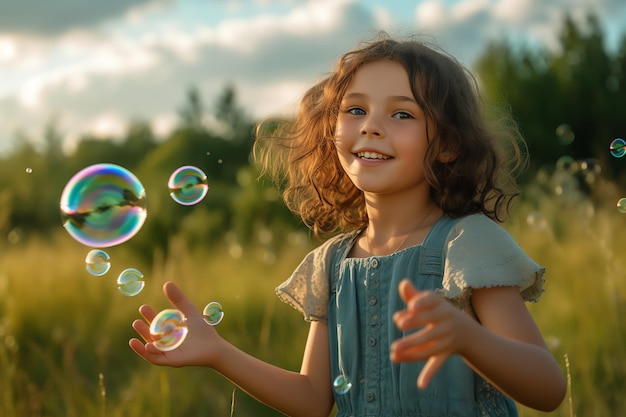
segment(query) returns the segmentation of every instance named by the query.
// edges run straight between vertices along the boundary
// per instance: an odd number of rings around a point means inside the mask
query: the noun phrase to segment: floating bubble
[[[157,314],[150,325],[150,331],[155,347],[162,351],[170,351],[175,349],[181,345],[187,336],[188,330],[183,313],[175,309],[166,309]]]
[[[568,145],[572,143],[575,139],[575,135],[570,125],[566,124],[560,124],[556,129],[556,135],[562,145]]]
[[[538,231],[543,230],[547,228],[547,222],[541,212],[537,211],[533,211],[527,215],[526,221],[528,225],[533,229]]]
[[[617,203],[617,207],[618,211],[622,213],[626,213],[626,198],[620,198]]]
[[[192,166],[182,166],[173,172],[170,177],[168,183],[168,187],[173,200],[182,205],[194,205],[201,201],[206,195],[209,188],[207,182],[207,178],[203,171],[196,167]]]
[[[128,268],[123,271],[119,274],[117,281],[118,289],[120,293],[126,296],[135,296],[140,293],[143,289],[145,285],[144,277],[142,273],[138,270],[134,268]]]
[[[350,388],[351,390],[352,385],[348,378],[345,376],[341,374],[341,375],[337,376],[333,382],[333,389],[336,393],[340,395],[344,395],[349,392]]]
[[[571,157],[566,155],[559,158],[556,163],[556,169],[559,170],[569,172],[576,172],[578,169],[578,165],[576,161]]]
[[[205,307],[202,314],[205,321],[207,324],[214,326],[220,323],[224,317],[224,313],[222,309],[222,305],[217,302],[209,302]]]
[[[96,249],[89,251],[85,259],[86,267],[87,271],[92,275],[97,276],[101,276],[105,274],[109,271],[110,267],[110,258],[107,252],[99,249]]]
[[[28,167],[26,169],[26,173],[30,174],[31,172],[32,174],[32,168]]]
[[[611,143],[609,148],[610,150],[611,155],[616,158],[621,158],[626,155],[626,142],[624,139],[620,138],[615,138]]]
[[[122,243],[133,237],[141,228],[147,216],[145,190],[142,184],[131,172],[120,166],[112,164],[96,164],[83,169],[73,176],[66,185],[61,195],[60,206],[63,226],[73,238],[85,245],[97,248],[114,246]]]

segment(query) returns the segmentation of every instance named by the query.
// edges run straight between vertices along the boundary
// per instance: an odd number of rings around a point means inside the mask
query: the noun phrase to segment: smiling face
[[[365,65],[357,71],[347,88],[341,102],[335,133],[335,144],[341,165],[356,187],[367,194],[380,195],[402,192],[418,192],[427,195],[430,188],[424,176],[424,156],[428,145],[427,130],[427,122],[423,111],[414,98],[407,74],[403,66],[397,62],[388,60],[380,60]]]

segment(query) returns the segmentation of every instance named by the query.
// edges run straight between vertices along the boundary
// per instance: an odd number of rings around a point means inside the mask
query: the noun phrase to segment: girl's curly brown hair
[[[319,239],[338,233],[363,228],[368,222],[362,190],[356,188],[341,167],[334,144],[335,129],[340,102],[355,73],[365,64],[380,60],[389,60],[400,63],[406,70],[414,97],[426,115],[429,145],[423,162],[427,179],[431,186],[431,198],[448,216],[456,217],[480,212],[497,221],[504,221],[508,216],[511,200],[520,193],[514,177],[526,166],[525,146],[511,117],[506,112],[492,125],[484,118],[476,80],[457,60],[438,48],[413,39],[397,42],[383,32],[378,38],[342,56],[333,72],[307,91],[301,101],[299,111],[294,121],[266,121],[258,126],[254,154],[263,174],[268,174],[283,190],[283,198],[288,208],[300,217]]]

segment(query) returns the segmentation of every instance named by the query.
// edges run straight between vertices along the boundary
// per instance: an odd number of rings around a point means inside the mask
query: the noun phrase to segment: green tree
[[[200,92],[196,86],[193,86],[188,89],[186,97],[186,101],[180,109],[178,113],[180,118],[180,128],[199,131],[205,130],[205,125],[204,121],[205,111]]]
[[[613,55],[608,51],[600,23],[595,15],[589,14],[584,24],[577,24],[571,16],[565,15],[559,35],[559,49],[555,51],[544,49],[515,48],[507,41],[494,42],[476,63],[475,68],[481,79],[483,90],[488,102],[509,105],[527,141],[531,155],[531,174],[544,165],[553,165],[560,156],[568,155],[578,160],[596,158],[611,174],[615,174],[613,168],[623,172],[625,168],[617,165],[610,158],[608,151],[609,143],[617,136],[625,131],[624,119],[620,111],[626,103],[623,92],[624,79],[623,62],[623,53]]]

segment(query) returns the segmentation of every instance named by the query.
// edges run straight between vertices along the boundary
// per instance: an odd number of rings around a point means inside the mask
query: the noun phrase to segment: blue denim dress
[[[363,258],[348,258],[349,252],[360,232],[354,232],[338,236],[310,253],[289,280],[277,289],[280,298],[302,311],[307,320],[324,320],[328,321],[332,380],[341,375],[349,380],[351,387],[345,394],[334,393],[339,417],[427,417],[518,416],[514,402],[478,375],[457,356],[450,357],[425,390],[418,390],[416,383],[424,362],[394,363],[389,360],[391,343],[407,334],[398,330],[392,320],[392,315],[406,306],[398,294],[398,283],[408,277],[418,289],[437,291],[471,315],[469,297],[471,276],[459,275],[463,268],[445,261],[449,251],[460,260],[469,255],[463,253],[481,244],[471,244],[468,238],[477,239],[472,230],[486,232],[489,245],[512,246],[512,250],[498,256],[511,276],[511,267],[519,276],[499,282],[481,282],[473,286],[519,285],[526,299],[537,299],[542,290],[543,269],[526,257],[502,228],[483,216],[472,219],[463,226],[462,219],[454,219],[444,216],[435,223],[423,243],[389,255]],[[477,266],[476,281],[490,275],[489,267]]]

